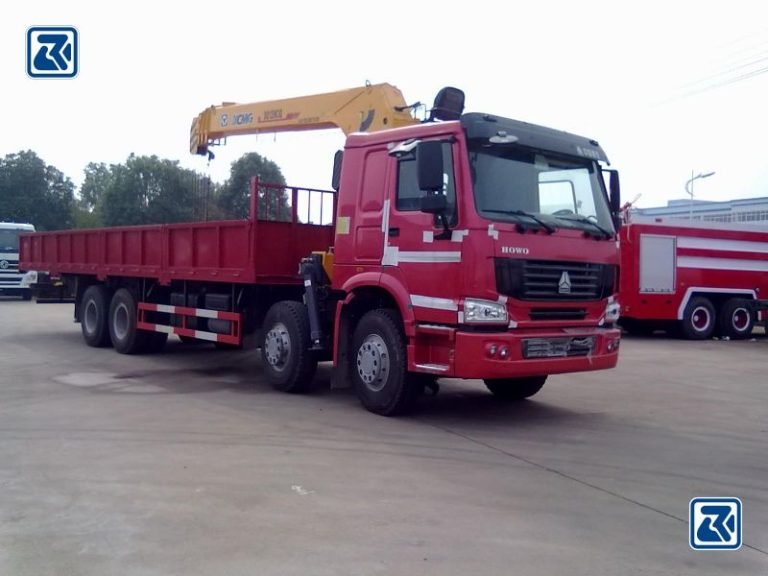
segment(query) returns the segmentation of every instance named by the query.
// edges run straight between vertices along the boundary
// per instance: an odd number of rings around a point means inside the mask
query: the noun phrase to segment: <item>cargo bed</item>
[[[258,284],[291,284],[300,282],[298,267],[300,260],[314,251],[327,250],[333,243],[335,220],[335,194],[330,191],[260,184],[253,181],[251,195],[251,216],[247,220],[200,222],[159,225],[132,226],[34,233],[23,235],[20,240],[20,267],[25,270],[40,270],[56,275],[89,275],[103,281],[110,277],[132,277],[157,279],[160,284],[167,285],[176,280]],[[257,213],[256,189],[260,192],[263,215]],[[281,205],[278,200],[284,193],[288,202]]]

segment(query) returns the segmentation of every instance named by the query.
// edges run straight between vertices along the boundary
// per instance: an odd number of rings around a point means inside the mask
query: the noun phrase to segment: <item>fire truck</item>
[[[621,257],[621,276],[620,285],[622,325],[629,333],[648,334],[657,330],[664,330],[695,341],[715,336],[740,339],[749,337],[768,296],[768,228],[755,225],[692,221],[660,217],[646,217],[630,215],[620,233]]]
[[[426,118],[419,120],[396,87],[383,83],[327,94],[248,104],[227,103],[204,110],[191,124],[190,150],[211,157],[211,147],[234,135],[338,127],[347,134],[345,147],[335,155],[331,191],[251,181],[251,216],[246,220],[124,227],[31,234],[21,238],[22,268],[48,270],[72,283],[76,297],[74,314],[88,346],[111,346],[124,355],[160,350],[170,334],[232,348],[253,345],[261,349],[265,376],[278,391],[301,392],[310,388],[317,362],[332,361],[334,386],[353,386],[366,409],[384,416],[408,411],[422,392],[440,377],[479,379],[501,400],[521,400],[538,392],[549,375],[615,367],[620,341],[617,293],[619,254],[616,239],[620,205],[618,172],[608,169],[606,154],[595,140],[490,114],[463,113],[464,93],[452,87],[441,90]]]

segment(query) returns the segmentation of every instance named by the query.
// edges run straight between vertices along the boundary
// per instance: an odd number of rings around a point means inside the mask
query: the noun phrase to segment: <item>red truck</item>
[[[130,354],[161,349],[169,334],[236,347],[252,343],[261,348],[265,373],[275,388],[292,393],[308,389],[318,361],[333,361],[336,385],[352,385],[366,409],[386,416],[407,411],[421,392],[439,377],[482,379],[495,396],[509,401],[535,395],[550,374],[606,369],[616,366],[620,341],[617,294],[619,255],[615,234],[620,204],[618,173],[605,169],[606,155],[595,140],[488,114],[462,114],[463,94],[451,88],[440,92],[429,120],[396,127],[386,116],[375,116],[383,126],[376,132],[350,134],[334,162],[333,192],[252,183],[250,219],[242,220],[52,232],[25,235],[21,241],[21,268],[48,271],[71,282],[76,297],[75,316],[88,346],[113,346],[118,352]],[[195,134],[208,122],[220,128],[232,120],[226,105],[207,110],[208,118],[194,121],[191,144],[203,154],[213,141]],[[308,115],[270,105],[268,118],[290,117],[291,123]],[[258,113],[241,111],[238,123],[262,121]],[[366,122],[380,111],[375,109],[362,117]],[[326,120],[316,113],[312,120],[322,125]]]
[[[751,334],[768,294],[768,230],[755,225],[689,221],[662,217],[646,217],[630,215],[620,233],[621,257],[621,325],[630,333],[647,334],[657,330],[666,330],[689,339],[706,339],[715,335],[742,340]]]

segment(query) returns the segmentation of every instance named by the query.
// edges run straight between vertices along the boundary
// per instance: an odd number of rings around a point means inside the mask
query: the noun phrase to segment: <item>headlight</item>
[[[21,282],[21,286],[26,288],[36,283],[38,279],[36,271],[28,271],[22,278]]]
[[[619,319],[620,315],[620,306],[619,302],[613,300],[613,298],[610,298],[605,310],[604,317],[604,321],[608,324],[612,324],[616,323]]]
[[[508,324],[508,317],[505,303],[477,299],[467,298],[464,301],[463,322],[467,324]]]

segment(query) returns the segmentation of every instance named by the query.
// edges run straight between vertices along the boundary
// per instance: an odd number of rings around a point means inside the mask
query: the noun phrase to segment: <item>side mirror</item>
[[[445,196],[441,194],[428,194],[420,198],[420,210],[425,213],[434,214],[444,214],[447,209],[447,200]]]
[[[442,191],[444,183],[443,178],[444,173],[443,166],[443,158],[442,143],[438,141],[425,141],[418,144],[416,156],[417,162],[417,176],[419,189],[423,191],[432,192]]]
[[[609,170],[609,200],[611,212],[616,230],[618,231],[621,227],[621,198],[619,174],[617,170]]]
[[[340,186],[341,171],[343,156],[343,150],[338,150],[334,156],[333,170],[332,177],[332,188],[338,193]]]

